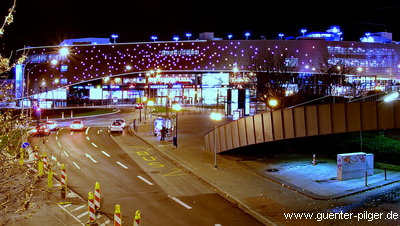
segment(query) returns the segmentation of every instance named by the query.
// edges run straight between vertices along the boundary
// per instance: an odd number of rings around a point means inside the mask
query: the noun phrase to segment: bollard
[[[93,198],[93,194],[94,193],[90,192],[88,194],[88,204],[89,218],[89,222],[90,224],[94,222],[95,220],[95,211]]]
[[[313,154],[313,159],[312,164],[315,165],[316,165],[316,156],[317,155]]]
[[[100,212],[100,186],[99,182],[96,182],[95,185],[95,194],[94,201],[96,213]]]
[[[115,207],[114,220],[114,226],[121,226],[122,224],[122,215],[120,209],[120,205],[117,204]]]
[[[22,148],[20,148],[20,156],[19,165],[22,166],[23,166],[24,162],[24,149]]]
[[[61,169],[61,198],[64,199],[66,198],[66,183],[67,177],[65,164],[62,164]]]
[[[64,120],[64,112],[61,113],[62,117],[62,120]]]
[[[38,176],[41,177],[43,176],[43,173],[44,169],[43,171],[44,165],[44,164],[42,160],[39,160],[38,163]]]
[[[50,169],[48,172],[47,182],[49,182],[47,184],[48,188],[52,188],[53,186],[53,173]]]
[[[365,174],[365,186],[368,186],[368,172],[366,169]]]
[[[140,210],[137,210],[135,213],[134,222],[134,226],[139,226],[140,224],[141,213]]]
[[[387,168],[385,166],[384,171],[384,175],[386,181],[387,179]]]
[[[71,118],[73,118],[73,111],[71,111]]]

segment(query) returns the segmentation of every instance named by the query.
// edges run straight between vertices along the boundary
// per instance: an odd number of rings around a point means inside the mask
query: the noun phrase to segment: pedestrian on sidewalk
[[[165,135],[166,137],[167,130],[165,126],[162,126],[162,128],[160,132],[161,132],[161,136],[160,141],[163,140],[165,140]]]

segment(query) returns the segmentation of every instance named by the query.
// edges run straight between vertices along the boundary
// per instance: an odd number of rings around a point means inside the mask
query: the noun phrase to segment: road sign
[[[24,143],[20,146],[25,149],[29,147],[30,144],[27,142]]]

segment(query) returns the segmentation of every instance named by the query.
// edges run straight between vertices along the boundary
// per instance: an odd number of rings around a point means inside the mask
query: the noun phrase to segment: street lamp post
[[[178,104],[173,104],[172,107],[172,109],[176,111],[175,117],[176,115],[175,122],[175,136],[173,138],[173,144],[177,149],[178,145],[178,113],[181,109],[181,106]]]
[[[210,116],[211,119],[214,123],[214,167],[217,168],[218,168],[217,163],[217,126],[218,122],[222,119],[222,117],[221,113],[213,112]]]

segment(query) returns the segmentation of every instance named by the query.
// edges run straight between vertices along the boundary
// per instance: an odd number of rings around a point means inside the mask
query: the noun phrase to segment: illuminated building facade
[[[241,83],[252,71],[252,67],[249,63],[249,58],[257,57],[261,51],[266,50],[279,54],[283,51],[290,51],[291,55],[286,60],[297,68],[296,73],[299,77],[312,75],[317,73],[317,59],[323,55],[329,54],[329,63],[334,65],[340,61],[345,61],[347,65],[358,69],[356,74],[346,76],[350,79],[357,79],[367,87],[373,88],[381,84],[396,83],[400,78],[400,45],[393,43],[359,42],[353,41],[326,41],[323,37],[332,37],[324,35],[317,37],[314,33],[295,40],[224,40],[214,38],[212,34],[207,33],[205,40],[162,41],[127,43],[104,43],[104,39],[97,39],[93,38],[63,41],[69,45],[34,47],[18,51],[21,53],[29,49],[29,54],[25,64],[16,66],[16,98],[31,96],[35,99],[48,99],[56,100],[56,105],[77,99],[85,99],[95,103],[119,103],[126,102],[131,103],[139,98],[146,96],[154,99],[156,103],[163,104],[170,99],[181,102],[210,104],[222,101],[228,88],[241,87]],[[68,48],[68,54],[59,54],[60,48]]]

